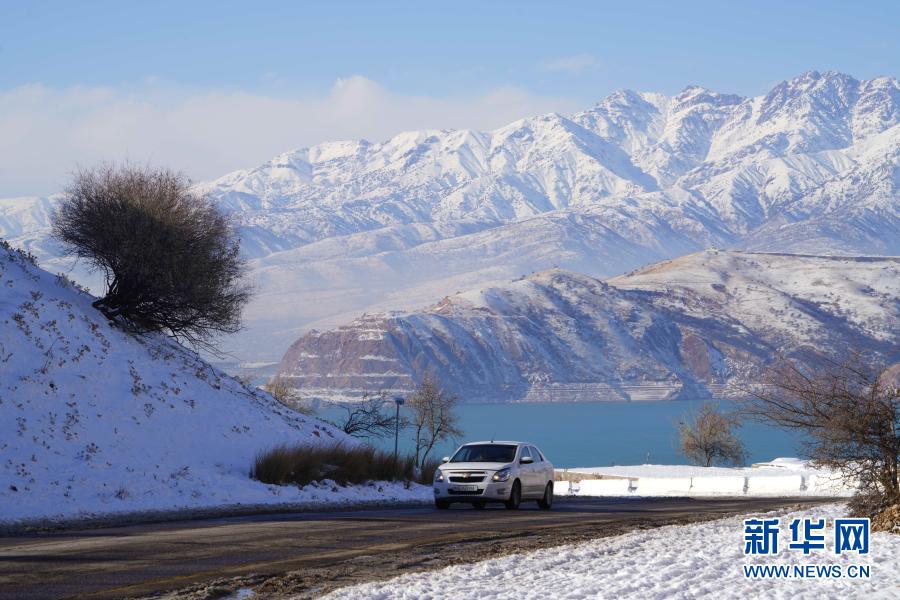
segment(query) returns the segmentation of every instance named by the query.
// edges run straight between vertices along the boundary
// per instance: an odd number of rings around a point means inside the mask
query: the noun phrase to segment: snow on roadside
[[[849,497],[855,492],[852,487],[845,484],[835,472],[812,467],[809,462],[795,458],[777,458],[765,463],[758,463],[748,468],[705,467],[687,465],[644,465],[574,468],[557,470],[557,474],[567,481],[557,481],[555,488],[556,495],[662,497],[683,496],[702,497],[725,496],[775,497],[782,496]]]
[[[624,465],[604,467],[579,467],[564,469],[570,473],[582,473],[600,475],[609,475],[627,477],[661,477],[684,476],[707,477],[730,476],[736,474],[759,474],[776,475],[811,470],[808,461],[795,458],[777,458],[772,461],[757,463],[750,467],[706,467],[694,465],[658,465],[654,464],[632,465]]]
[[[779,543],[781,553],[771,557],[746,557],[743,552],[743,515],[704,523],[644,530],[575,545],[552,548],[433,571],[406,575],[397,578],[340,589],[327,596],[330,600],[349,599],[493,598],[632,598],[641,599],[750,598],[818,600],[825,598],[900,598],[900,536],[886,533],[871,534],[870,555],[835,555],[831,544],[806,556],[799,550],[787,550],[787,527],[783,526]],[[791,564],[841,565],[845,574],[849,565],[870,565],[870,579],[749,579],[744,576],[743,564]],[[777,511],[766,514],[780,517],[783,524],[797,517],[827,518],[826,540],[832,539],[832,518],[845,516],[845,505],[833,504],[797,512]]]
[[[305,487],[269,485],[240,476],[225,474],[203,473],[173,486],[167,481],[138,481],[122,484],[121,476],[116,482],[127,495],[123,497],[109,491],[109,485],[101,481],[93,493],[74,494],[56,508],[39,498],[35,502],[16,505],[1,504],[0,526],[18,526],[31,523],[62,522],[164,511],[211,510],[215,509],[232,510],[260,507],[277,508],[282,505],[285,510],[311,510],[344,506],[348,507],[394,502],[430,503],[433,499],[432,488],[414,483],[376,481],[364,484],[341,486],[329,480],[311,483]],[[140,490],[136,494],[127,490]]]

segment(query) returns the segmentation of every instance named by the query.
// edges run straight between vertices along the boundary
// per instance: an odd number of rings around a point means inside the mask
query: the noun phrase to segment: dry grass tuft
[[[313,482],[331,480],[341,485],[365,483],[371,481],[417,481],[430,484],[438,463],[429,461],[417,478],[414,457],[402,454],[395,460],[393,453],[366,446],[347,447],[338,443],[329,445],[315,445],[277,446],[259,454],[255,460],[251,477],[265,483],[283,485],[306,485]]]

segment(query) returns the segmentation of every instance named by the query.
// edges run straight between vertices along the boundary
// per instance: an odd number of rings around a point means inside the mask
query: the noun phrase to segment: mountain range
[[[870,352],[892,362],[900,358],[900,258],[868,257],[830,257],[706,250],[603,281],[562,269],[549,269],[506,284],[455,294],[422,311],[364,316],[334,330],[307,332],[286,353],[278,369],[305,398],[349,399],[381,388],[404,394],[429,375],[467,402],[633,400],[740,396],[780,358],[790,358],[812,366],[827,358],[846,356],[848,349]]]
[[[238,171],[196,186],[230,211],[238,223],[257,293],[245,315],[247,329],[224,344],[241,360],[278,361],[285,349],[306,331],[334,327],[366,313],[421,308],[457,291],[502,285],[514,278],[555,267],[603,279],[655,262],[710,248],[822,255],[900,255],[898,188],[900,179],[900,83],[891,76],[862,81],[838,72],[810,72],[780,83],[764,95],[748,98],[691,86],[673,96],[620,90],[576,115],[545,114],[516,121],[493,131],[433,130],[406,132],[378,144],[362,140],[326,143],[285,153],[255,168]],[[53,197],[0,200],[0,236],[32,251],[52,267],[70,268],[46,237]]]

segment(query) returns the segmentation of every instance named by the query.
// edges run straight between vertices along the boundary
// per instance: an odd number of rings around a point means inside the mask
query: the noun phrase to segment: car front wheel
[[[513,484],[510,494],[509,500],[505,504],[506,508],[511,510],[515,510],[519,508],[521,501],[521,484],[517,479]]]
[[[448,501],[444,500],[435,500],[435,505],[437,509],[444,510],[449,508],[450,504]]]
[[[538,501],[538,505],[540,509],[544,510],[548,510],[552,507],[553,499],[553,483],[549,481],[545,489],[544,494],[542,498]]]

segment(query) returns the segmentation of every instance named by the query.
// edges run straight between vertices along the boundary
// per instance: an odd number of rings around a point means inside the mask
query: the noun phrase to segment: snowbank
[[[700,496],[797,496],[850,497],[855,489],[844,484],[835,473],[810,467],[809,462],[794,458],[778,458],[766,463],[758,463],[748,468],[701,467],[684,465],[646,465],[578,468],[557,471],[569,481],[556,481],[555,492],[559,495],[606,496]]]
[[[835,555],[830,545],[825,551],[816,550],[805,558],[801,550],[787,550],[788,534],[785,526],[781,533],[780,554],[769,557],[746,557],[743,553],[743,515],[695,525],[662,527],[589,542],[451,567],[436,571],[406,575],[386,581],[340,589],[327,596],[331,600],[346,598],[409,599],[449,597],[464,599],[493,598],[636,598],[641,600],[677,598],[751,598],[820,600],[824,598],[896,598],[900,590],[900,536],[886,533],[871,534],[869,555]],[[793,564],[840,565],[845,573],[848,565],[869,565],[870,579],[749,579],[744,576],[743,564]],[[833,539],[832,520],[845,514],[844,506],[828,505],[794,513],[776,512],[785,523],[796,517],[827,518],[825,539]]]
[[[202,361],[197,355],[158,335],[137,339],[114,328],[91,306],[92,297],[72,287],[66,280],[42,271],[16,252],[0,247],[0,506],[0,521],[88,516],[136,511],[210,507],[239,504],[324,503],[393,500],[429,500],[431,495],[428,487],[379,484],[344,488],[328,484],[298,488],[265,485],[248,477],[256,453],[279,443],[357,443],[330,425],[290,410],[258,390],[250,389]]]

